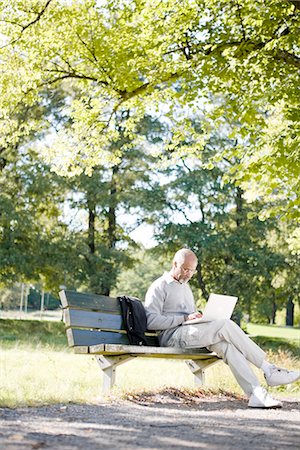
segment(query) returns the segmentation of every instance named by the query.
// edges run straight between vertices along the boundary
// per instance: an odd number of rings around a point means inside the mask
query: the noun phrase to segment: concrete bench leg
[[[210,359],[211,360],[190,360],[185,362],[194,375],[194,382],[196,387],[199,386],[204,386],[205,384],[205,371],[207,368],[220,361],[219,359],[218,359],[214,361]]]
[[[116,375],[116,367],[121,364],[133,358],[128,355],[112,356],[96,355],[96,359],[99,365],[103,372],[103,382],[102,389],[103,393],[107,393],[111,390],[115,383]]]

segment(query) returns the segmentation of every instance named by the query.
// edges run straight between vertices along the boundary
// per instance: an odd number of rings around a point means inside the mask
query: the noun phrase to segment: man
[[[265,408],[281,407],[282,403],[272,398],[260,384],[248,362],[263,370],[267,384],[273,386],[292,383],[300,378],[300,371],[290,371],[279,368],[267,361],[265,352],[252,341],[241,329],[237,324],[230,320],[219,320],[194,324],[182,327],[182,323],[188,320],[201,317],[201,313],[197,312],[192,292],[187,283],[196,271],[197,265],[197,257],[190,249],[181,249],[175,254],[171,271],[165,274],[152,283],[146,294],[145,307],[147,318],[147,326],[149,330],[159,331],[160,346],[169,346],[189,348],[194,347],[205,347],[214,352],[228,364],[237,381],[249,398],[248,407]]]

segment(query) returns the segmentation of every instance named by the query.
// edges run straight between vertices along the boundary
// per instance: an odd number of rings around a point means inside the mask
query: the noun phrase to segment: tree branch
[[[293,4],[295,7],[295,9],[299,9],[300,11],[300,1],[298,0],[287,0],[288,2]]]
[[[94,81],[100,84],[104,84],[107,87],[108,83],[104,81],[99,81],[97,78],[85,75],[81,75],[76,73],[66,73],[62,71],[52,71],[48,68],[47,72],[53,72],[57,73],[61,72],[66,74],[51,80],[48,80],[38,85],[38,87],[41,87],[46,85],[50,85],[62,80],[70,78],[82,79],[85,80]]]
[[[30,22],[26,25],[22,27],[22,29],[21,33],[25,31],[28,28],[33,25],[40,20],[40,19],[45,12],[47,8],[52,0],[47,0],[46,4],[45,5],[42,10],[38,13],[36,18],[32,21]]]
[[[53,0],[47,0],[46,4],[45,5],[39,13],[38,12],[36,18],[27,24],[26,25],[22,25],[15,22],[9,22],[11,23],[21,27],[22,28],[20,33],[18,37],[7,44],[1,47],[1,49],[9,46],[14,44],[18,41],[19,41],[22,36],[23,32],[30,27],[39,21],[44,13],[51,2]]]
[[[192,55],[201,54],[204,56],[209,56],[215,54],[220,54],[224,49],[232,47],[237,47],[247,44],[251,50],[261,50],[274,39],[278,39],[289,34],[291,31],[288,25],[278,34],[283,24],[282,22],[274,32],[274,36],[263,42],[256,42],[248,38],[247,40],[240,13],[240,5],[236,2],[238,8],[239,18],[241,22],[243,33],[243,38],[242,40],[227,42],[216,43],[210,42],[202,42],[193,46],[189,43],[189,55],[191,60]],[[283,50],[279,50],[268,54],[272,54],[275,58],[283,60],[288,63],[297,67],[299,67],[299,58],[295,55]],[[185,54],[186,46],[181,45],[165,53],[165,55],[181,52]],[[300,8],[300,0],[296,3],[299,3],[299,10]]]
[[[182,213],[186,221],[190,223],[191,224],[194,222],[192,221],[188,218],[186,214],[182,209],[177,206],[173,205],[169,202],[166,202],[166,205],[172,210],[170,211],[174,211]]]
[[[152,86],[153,88],[159,84],[165,83],[174,80],[176,80],[187,71],[183,70],[181,71],[169,74],[161,79],[156,81],[155,83],[146,82],[137,88],[130,92],[124,91],[118,91],[123,99],[126,100],[130,99],[135,96],[138,95],[146,90],[150,87]]]
[[[300,68],[300,58],[295,55],[283,50],[278,50],[274,52],[269,52],[276,58],[282,60],[287,63],[291,65],[293,65],[298,68]]]
[[[76,32],[76,34],[78,38],[83,45],[88,51],[92,56],[93,60],[92,61],[89,57],[88,59],[92,62],[94,62],[98,63],[98,61],[95,54],[94,49],[92,51],[86,42],[82,39],[78,32]]]
[[[225,48],[232,47],[236,46],[237,47],[243,44],[248,43],[252,50],[262,50],[267,44],[273,40],[272,38],[265,42],[260,42],[256,43],[250,40],[242,41],[235,41],[226,43],[216,44],[211,44],[209,48],[202,51],[203,55],[208,56],[215,53],[219,53]],[[300,59],[299,57],[284,50],[279,49],[274,51],[268,51],[268,53],[278,60],[283,60],[288,63],[298,68],[300,65]],[[286,35],[289,31],[287,27],[282,33],[281,32],[279,37]],[[193,51],[194,54],[198,54],[196,46]],[[278,39],[278,37],[275,38]]]
[[[184,159],[184,157],[182,157],[180,158],[183,165],[187,170],[190,174],[192,172],[191,168],[187,165]]]
[[[238,1],[239,0],[235,0],[235,4],[237,8],[238,15],[241,26],[243,37],[244,41],[246,41],[246,35],[244,26],[241,14],[241,6]]]

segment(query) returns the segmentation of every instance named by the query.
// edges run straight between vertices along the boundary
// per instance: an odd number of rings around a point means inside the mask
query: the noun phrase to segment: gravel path
[[[82,449],[88,450],[111,449],[125,450],[130,449],[223,449],[236,449],[283,450],[287,449],[300,450],[300,401],[290,399],[285,401],[283,409],[269,410],[249,409],[245,400],[225,395],[187,395],[173,388],[156,394],[129,395],[125,401],[110,400],[93,405],[82,405],[74,404],[12,409],[4,408],[0,409],[0,448],[4,450],[51,449],[73,450]]]

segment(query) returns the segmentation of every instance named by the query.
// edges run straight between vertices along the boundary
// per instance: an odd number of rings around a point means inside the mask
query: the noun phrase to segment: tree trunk
[[[87,203],[88,211],[88,235],[87,244],[89,249],[89,253],[87,256],[88,273],[89,283],[89,290],[96,294],[100,294],[99,290],[98,279],[97,275],[95,272],[95,254],[96,250],[95,237],[96,230],[95,229],[95,224],[96,214],[95,207],[95,203],[92,199],[93,195],[94,194],[88,193]]]
[[[119,170],[119,166],[114,166],[113,168],[111,181],[110,192],[110,199],[108,215],[108,227],[107,232],[108,242],[108,246],[110,249],[114,249],[116,245],[117,240],[116,233],[116,219],[117,197],[117,187],[116,176]]]
[[[291,294],[288,298],[286,305],[286,326],[293,326],[294,324],[294,308],[295,306],[292,299],[292,298]]]
[[[116,213],[118,202],[117,195],[118,191],[117,186],[117,179],[116,177],[119,171],[119,166],[114,166],[112,171],[112,175],[111,179],[109,197],[109,207],[107,215],[108,222],[107,235],[107,246],[109,250],[114,250],[116,246],[117,240],[117,234],[116,232],[117,228]],[[108,275],[104,279],[102,285],[101,294],[109,296],[111,288],[114,282],[113,276]],[[112,273],[114,272],[111,266],[111,262],[105,264],[105,271]],[[109,267],[106,265],[109,264]]]
[[[250,299],[247,306],[248,316],[248,322],[251,322],[252,316],[252,303]]]
[[[275,301],[273,298],[272,303],[272,309],[270,321],[270,324],[274,324],[273,325],[276,323],[276,318],[277,306]]]
[[[95,211],[95,205],[90,201],[88,201],[89,223],[88,221],[88,246],[90,250],[90,254],[94,255],[95,253],[95,220],[96,216]]]
[[[206,288],[205,282],[204,282],[202,274],[202,266],[200,262],[198,263],[197,272],[197,278],[199,286],[202,292],[202,294],[206,301],[208,300],[209,294]]]
[[[242,221],[243,200],[243,191],[240,187],[236,187],[236,193],[235,197],[236,207],[236,224],[238,228],[241,225]]]

